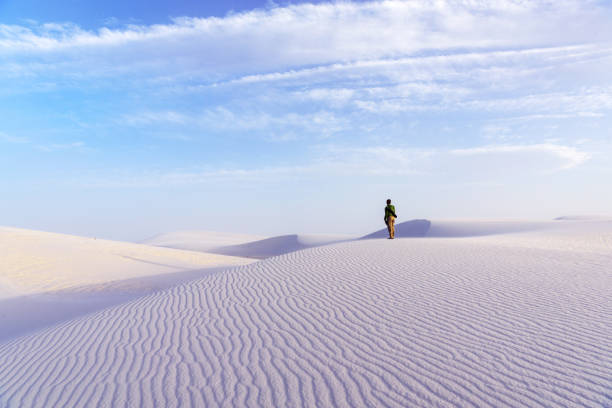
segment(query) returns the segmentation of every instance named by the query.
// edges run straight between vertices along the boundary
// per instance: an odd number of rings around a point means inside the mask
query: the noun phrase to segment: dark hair
[[[391,200],[389,199],[387,199],[387,204],[390,204],[391,202]]]

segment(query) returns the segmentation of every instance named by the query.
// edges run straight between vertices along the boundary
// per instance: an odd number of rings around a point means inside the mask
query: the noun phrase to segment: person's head
[[[390,203],[391,205],[391,200],[389,199],[388,198],[386,202],[388,206]]]

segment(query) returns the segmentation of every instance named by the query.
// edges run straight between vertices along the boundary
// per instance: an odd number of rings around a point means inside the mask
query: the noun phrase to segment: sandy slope
[[[196,250],[225,255],[258,259],[263,259],[309,248],[360,239],[387,238],[388,234],[386,227],[362,237],[342,234],[292,234],[263,238],[240,234],[199,231],[179,231],[160,235],[143,242],[148,245],[182,249]],[[551,221],[540,222],[528,221],[481,221],[459,220],[433,220],[417,219],[396,223],[396,237],[466,237],[492,235],[542,230],[558,230],[562,223]]]
[[[208,252],[233,256],[263,259],[309,248],[360,239],[375,239],[388,237],[388,229],[384,228],[362,237],[338,234],[294,234],[278,236],[246,242],[221,246],[211,246],[210,242],[215,242],[215,235],[199,234],[185,235],[181,233],[177,233],[181,240],[146,241],[151,244],[158,245],[164,241],[165,246],[177,248],[205,248]],[[469,237],[517,233],[536,231],[554,231],[567,229],[568,224],[555,221],[482,221],[460,220],[433,220],[418,219],[397,223],[396,228],[396,237],[433,237],[437,238],[460,237]],[[216,242],[224,242],[221,236]],[[572,226],[570,230],[575,231]]]
[[[263,259],[309,248],[341,242],[349,241],[355,239],[354,236],[335,234],[292,234],[288,235],[278,236],[241,244],[214,248],[210,249],[211,252],[224,255],[253,258],[258,259]]]
[[[214,267],[250,263],[246,259],[135,244],[13,228],[0,227],[0,258],[2,262],[0,270],[0,298],[53,291],[126,279],[207,267]]]
[[[264,238],[252,235],[201,231],[179,231],[165,234],[143,241],[144,244],[172,248],[194,250],[231,256],[244,257],[256,259],[263,259],[313,247],[351,240],[356,238],[355,236],[336,234],[291,234]]]
[[[428,407],[432,406],[491,407],[611,406],[612,372],[612,276],[612,230],[608,227],[584,227],[574,235],[584,243],[568,249],[567,238],[571,233],[541,232],[467,238],[360,240],[299,251],[200,279],[0,345],[0,406],[251,406],[255,407],[314,406],[360,407],[365,406]]]
[[[568,224],[554,221],[501,221],[497,220],[485,221],[457,220],[434,220],[416,219],[397,223],[395,226],[395,236],[400,238],[403,237],[434,237],[438,238],[483,236],[516,233],[534,231],[546,231],[562,229],[568,227]],[[363,239],[382,238],[388,237],[388,228],[383,228],[361,238]]]
[[[149,293],[235,266],[251,263],[249,259],[185,251],[36,231],[0,227],[0,342],[21,335],[145,295]]]

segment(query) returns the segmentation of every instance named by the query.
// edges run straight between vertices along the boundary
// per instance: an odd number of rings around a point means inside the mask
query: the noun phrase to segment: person
[[[391,204],[391,200],[387,199],[386,203],[384,220],[387,226],[389,233],[389,239],[394,239],[395,231],[394,224],[397,217],[394,205]]]

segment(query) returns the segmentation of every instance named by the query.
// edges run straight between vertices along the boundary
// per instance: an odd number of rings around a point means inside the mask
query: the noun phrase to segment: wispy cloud
[[[133,126],[160,126],[164,125],[179,126],[185,128],[205,129],[211,131],[237,131],[244,132],[265,131],[266,138],[272,141],[294,140],[297,136],[288,136],[298,134],[306,136],[328,137],[347,128],[348,124],[346,119],[338,116],[332,112],[324,111],[298,113],[292,112],[284,112],[275,114],[264,110],[251,110],[238,112],[222,106],[217,107],[199,112],[187,112],[183,113],[174,111],[144,112],[132,114],[126,114],[121,117],[120,122]]]
[[[247,75],[224,82],[215,83],[216,86],[232,84],[297,81],[307,78],[310,83],[333,76],[338,80],[348,77],[357,77],[374,72],[389,79],[397,81],[406,80],[457,79],[458,75],[466,78],[471,77],[477,80],[488,80],[492,78],[481,78],[484,71],[498,76],[510,73],[516,75],[514,72],[500,71],[501,68],[510,65],[524,65],[527,61],[535,64],[531,69],[545,70],[566,63],[579,62],[594,58],[609,58],[612,54],[612,48],[591,43],[576,45],[541,47],[528,47],[517,49],[466,51],[436,47],[429,51],[432,55],[413,55],[397,58],[365,59],[306,68],[267,73]]]
[[[71,142],[67,143],[40,143],[34,140],[27,137],[10,135],[4,132],[0,132],[0,143],[21,144],[41,151],[48,152],[53,152],[62,150],[77,149],[82,149],[86,148],[86,144],[82,141]]]
[[[218,180],[335,175],[406,177],[437,174],[465,174],[471,165],[484,175],[499,155],[517,161],[529,157],[532,172],[574,168],[589,161],[588,146],[577,146],[573,131],[561,129],[541,135],[532,123],[551,121],[604,123],[612,112],[612,9],[598,0],[477,1],[461,0],[411,1],[387,0],[371,2],[333,2],[268,8],[214,18],[178,18],[167,24],[148,25],[108,22],[110,26],[88,31],[75,24],[39,23],[0,26],[0,94],[48,91],[69,105],[83,124],[97,121],[109,124],[95,136],[108,141],[107,152],[124,143],[136,148],[148,137],[164,134],[167,147],[176,139],[211,142],[199,144],[215,149],[215,138],[235,137],[258,142],[282,142],[286,144],[248,143],[248,149],[278,149],[267,167],[258,167],[249,159],[256,151],[237,151],[246,164],[239,169],[214,160],[210,168],[162,170],[158,173],[114,177],[136,183],[195,184]],[[46,152],[83,149],[89,144],[88,135],[77,133],[72,120],[63,127],[73,132],[61,139],[40,143],[0,134],[0,142],[27,143]],[[49,122],[68,120],[48,110]],[[594,140],[608,137],[604,130],[587,135]],[[281,156],[291,149],[293,166]],[[184,143],[177,152],[197,145]],[[521,122],[521,132],[516,132],[515,122]]]
[[[493,2],[479,2],[447,0],[418,2],[389,0],[363,3],[343,2],[272,7],[215,18],[177,18],[168,24],[111,26],[89,31],[73,23],[32,23],[24,26],[0,25],[0,53],[7,62],[0,67],[0,73],[22,81],[6,84],[4,92],[25,92],[56,91],[63,88],[129,89],[146,102],[164,92],[162,98],[170,99],[185,96],[198,99],[204,117],[223,116],[223,109],[240,113],[233,120],[245,129],[265,123],[271,126],[279,122],[298,124],[305,104],[319,103],[318,111],[345,109],[377,115],[453,110],[514,111],[526,110],[540,114],[595,113],[611,109],[609,90],[592,85],[559,90],[553,76],[567,75],[570,83],[596,69],[592,65],[612,62],[612,46],[604,40],[612,38],[611,10],[596,1],[565,0],[558,2],[505,0]],[[150,115],[137,111],[123,112],[125,124],[146,126],[156,122],[200,126],[200,122],[192,120],[193,111],[162,107]],[[220,106],[207,103],[210,95],[235,95]],[[290,105],[301,113],[269,112],[271,106]],[[302,123],[317,123],[315,117]],[[230,106],[235,99],[240,109]]]
[[[563,163],[559,169],[571,169],[587,161],[591,156],[588,152],[582,151],[575,147],[549,143],[544,144],[520,145],[504,145],[484,146],[461,149],[455,149],[450,151],[451,154],[461,156],[476,156],[502,154],[516,154],[533,153],[551,155],[560,159]],[[516,163],[522,163],[518,159]]]
[[[359,177],[362,182],[372,183],[376,180],[432,182],[441,179],[446,183],[450,174],[454,183],[461,185],[503,185],[498,172],[507,171],[506,179],[514,173],[527,174],[534,172],[544,174],[562,170],[569,170],[586,162],[591,157],[590,153],[577,147],[550,143],[526,145],[489,145],[460,149],[394,147],[389,145],[356,147],[333,145],[319,145],[310,160],[294,165],[271,165],[259,167],[237,167],[177,169],[166,171],[153,171],[138,173],[116,174],[112,177],[88,179],[88,185],[115,187],[145,187],[206,184],[241,185],[245,183],[279,183],[293,181],[323,180],[331,181]],[[522,163],[519,169],[505,168],[498,155],[513,156],[508,163]],[[476,156],[487,160],[473,160]],[[530,156],[533,160],[524,160]]]
[[[612,29],[609,24],[610,12],[596,1],[565,0],[553,3],[543,0],[534,1],[502,0],[493,2],[443,1],[415,2],[396,0],[361,3],[346,2],[292,5],[229,15],[223,18],[177,18],[171,24],[146,25],[130,25],[120,28],[102,28],[96,31],[87,31],[74,24],[51,23],[27,26],[0,25],[0,54],[26,58],[61,61],[66,59],[115,72],[125,66],[135,69],[163,70],[176,69],[178,60],[183,72],[194,71],[207,72],[209,77],[240,74],[249,71],[256,73],[281,67],[299,67],[403,56],[435,50],[471,49],[520,47],[591,42],[595,38],[611,38]],[[243,77],[242,81],[263,79],[256,75]],[[271,74],[276,77],[302,72]],[[214,64],[209,63],[211,54],[215,56]]]
[[[464,106],[469,109],[490,110],[517,111],[542,112],[548,112],[552,111],[561,114],[573,113],[576,115],[586,117],[594,117],[598,116],[595,112],[601,110],[608,110],[612,109],[612,87],[606,86],[599,86],[595,87],[585,88],[575,91],[533,94],[517,97],[470,101],[465,102]]]
[[[2,132],[0,132],[0,142],[19,144],[29,143],[29,139],[25,137],[21,136],[18,136],[10,135],[6,133]]]
[[[86,148],[85,142],[80,141],[76,141],[78,142],[62,143],[39,144],[33,145],[37,149],[46,152],[54,152],[66,150],[79,149],[81,150]]]
[[[184,125],[194,121],[195,120],[186,114],[174,111],[162,111],[152,112],[144,112],[125,114],[121,116],[119,122],[134,126],[147,125],[165,123]]]

